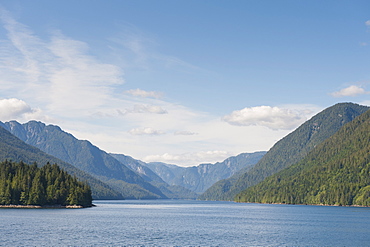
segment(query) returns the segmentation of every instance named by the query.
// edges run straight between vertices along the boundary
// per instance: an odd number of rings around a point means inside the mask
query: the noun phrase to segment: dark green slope
[[[203,199],[210,200],[233,200],[236,195],[245,189],[260,182],[265,178],[291,165],[296,163],[306,156],[313,148],[335,133],[345,124],[349,122],[370,108],[351,103],[340,103],[328,108],[311,118],[294,131],[276,143],[262,158],[255,166],[245,173],[238,177],[236,181],[224,181],[207,190],[202,196]]]
[[[87,181],[90,186],[92,190],[92,195],[94,199],[104,199],[111,198],[122,199],[121,195],[113,190],[106,184],[88,174],[65,162],[50,155],[49,155],[35,147],[32,146],[25,143],[0,126],[0,161],[11,160],[17,162],[23,161],[24,163],[31,164],[35,162],[40,166],[45,166],[48,162],[51,164],[57,164],[63,169],[70,174],[77,177],[82,181]]]
[[[27,143],[40,149],[45,152],[73,165],[79,169],[92,175],[107,184],[122,195],[127,199],[136,199],[143,198],[150,199],[167,198],[158,188],[147,182],[137,174],[128,168],[123,164],[102,150],[92,144],[88,141],[83,140],[79,140],[70,134],[63,131],[58,126],[50,125],[46,125],[40,122],[33,121],[23,124],[14,121],[4,123],[4,125],[11,133],[20,138]]]
[[[316,147],[302,160],[298,163],[285,169],[274,175],[267,178],[262,182],[248,189],[237,195],[236,200],[243,202],[279,203],[300,204],[348,205],[355,205],[370,206],[370,110],[363,114],[351,122],[347,124],[331,137]]]

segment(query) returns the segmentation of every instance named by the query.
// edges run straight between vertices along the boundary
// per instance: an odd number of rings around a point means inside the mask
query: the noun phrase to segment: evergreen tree
[[[88,184],[78,181],[76,177],[71,176],[61,169],[56,164],[52,165],[49,163],[38,169],[37,164],[27,165],[22,162],[16,163],[8,161],[5,161],[0,164],[0,205],[7,205],[11,204],[16,205],[72,205],[91,206],[92,202],[91,190]]]

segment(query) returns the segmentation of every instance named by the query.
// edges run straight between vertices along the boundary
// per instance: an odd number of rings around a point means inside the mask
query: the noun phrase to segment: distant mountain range
[[[46,125],[42,122],[32,121],[23,124],[13,121],[4,123],[0,123],[1,126],[26,143],[40,149],[46,153],[74,166],[79,169],[101,181],[116,192],[118,196],[128,199],[156,199],[171,198],[194,199],[198,196],[196,188],[209,187],[219,178],[225,178],[242,168],[253,165],[261,158],[264,153],[262,152],[255,154],[244,154],[237,157],[230,158],[222,163],[210,164],[202,164],[198,168],[194,167],[190,168],[176,167],[180,174],[186,179],[180,181],[179,176],[175,176],[173,180],[175,182],[168,183],[168,180],[162,178],[162,174],[157,174],[150,169],[154,164],[150,165],[122,154],[109,154],[85,140],[78,140],[72,135],[64,131],[60,127],[53,125]],[[190,184],[197,184],[198,186],[190,186]],[[198,171],[204,171],[199,174]]]
[[[294,131],[276,143],[262,158],[259,162],[248,171],[243,174],[220,181],[215,184],[199,197],[199,199],[206,200],[233,200],[237,194],[249,187],[255,185],[263,180],[267,177],[272,175],[296,163],[302,159],[317,145],[318,145],[338,131],[342,126],[368,110],[370,108],[351,103],[340,103],[326,109],[316,115],[307,121]]]
[[[71,174],[88,183],[92,189],[94,199],[195,199],[200,193],[199,200],[232,200],[252,202],[346,205],[370,205],[369,156],[370,151],[369,142],[369,107],[348,103],[340,103],[326,109],[316,115],[278,142],[267,152],[244,153],[214,164],[202,164],[191,167],[183,167],[161,163],[146,163],[123,154],[109,154],[87,141],[79,140],[59,127],[34,121],[22,124],[15,121],[0,123],[0,161],[8,159],[17,162],[21,161],[31,164],[36,161],[40,167],[48,162],[57,164]]]
[[[182,186],[198,193],[202,193],[216,182],[229,177],[233,175],[242,169],[248,170],[260,160],[266,152],[262,151],[261,152],[249,153],[243,153],[227,159],[222,162],[218,162],[214,164],[201,164],[197,166],[189,167],[182,167],[156,162],[145,164],[148,167],[161,177],[163,180],[169,184]]]

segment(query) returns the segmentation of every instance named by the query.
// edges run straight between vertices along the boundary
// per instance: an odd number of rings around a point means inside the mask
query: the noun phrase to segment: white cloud
[[[0,117],[1,121],[16,119],[25,114],[34,112],[29,105],[27,105],[24,101],[14,98],[10,98],[12,99],[4,99],[0,100]]]
[[[162,92],[152,91],[147,91],[139,89],[131,89],[133,90],[128,90],[124,92],[127,94],[129,94],[137,97],[150,98],[154,98],[158,99],[163,97],[163,93]]]
[[[143,158],[144,162],[161,162],[173,164],[177,164],[189,166],[196,166],[202,163],[213,163],[224,160],[229,157],[234,155],[226,151],[212,150],[214,151],[203,151],[191,153],[173,154],[165,153],[161,155],[150,155]]]
[[[51,119],[43,114],[43,112],[39,109],[31,108],[25,101],[14,98],[9,98],[11,99],[1,99],[0,102],[0,121],[6,121],[15,120],[22,121],[26,120],[35,119],[41,120],[47,122],[49,122]]]
[[[365,22],[366,27],[367,26],[370,26],[370,20],[369,20]]]
[[[352,85],[348,87],[340,90],[341,91],[334,92],[330,94],[334,97],[341,97],[354,96],[366,94],[369,94],[370,92],[365,91],[363,88],[355,85]]]
[[[156,130],[152,128],[146,127],[148,128],[135,128],[130,130],[129,133],[133,135],[161,135],[165,134],[164,132],[160,130]]]
[[[222,119],[228,123],[233,125],[242,126],[264,126],[275,130],[284,129],[288,130],[296,127],[307,119],[307,111],[294,110],[283,108],[267,106],[260,106],[256,107],[246,108],[234,111],[230,114],[223,117]]]

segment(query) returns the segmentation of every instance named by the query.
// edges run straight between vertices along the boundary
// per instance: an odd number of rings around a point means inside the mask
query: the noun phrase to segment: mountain
[[[109,154],[134,171],[142,177],[146,181],[152,184],[160,189],[166,197],[173,199],[196,199],[198,195],[194,192],[181,186],[171,185],[168,184],[154,172],[149,168],[148,168],[144,162],[137,160],[133,159],[132,157],[121,154]]]
[[[200,198],[204,200],[233,200],[236,195],[245,189],[260,182],[265,178],[275,173],[296,163],[306,156],[315,146],[321,143],[335,133],[345,124],[349,122],[369,109],[368,107],[350,103],[340,103],[326,109],[316,115],[307,121],[294,131],[276,143],[263,157],[255,166],[245,173],[238,177],[236,181],[226,182],[216,184],[205,192]]]
[[[0,125],[0,160],[3,161],[7,160],[11,160],[15,162],[22,162],[29,164],[37,163],[37,165],[41,167],[45,165],[49,162],[51,164],[57,164],[63,169],[70,174],[77,177],[81,181],[86,181],[90,186],[92,190],[92,195],[94,199],[121,199],[124,197],[112,189],[106,184],[86,173],[69,164],[46,153],[37,148],[27,144],[18,138],[2,127]]]
[[[228,178],[243,168],[248,169],[258,162],[266,152],[257,152],[253,153],[243,153],[227,159],[222,162],[218,162],[214,164],[201,164],[197,166],[189,167],[182,167],[161,163],[148,163],[147,166],[157,174],[166,182],[171,185],[175,185],[182,186],[195,192],[199,193],[203,192],[216,182],[222,179]]]
[[[63,131],[60,127],[52,125],[45,125],[44,123],[33,121],[23,124],[13,121],[3,123],[3,126],[13,134],[21,139],[25,142],[40,149],[45,152],[73,165],[79,169],[88,173],[107,184],[116,191],[122,195],[127,199],[136,199],[143,198],[150,199],[167,198],[158,188],[147,182],[144,179],[108,154],[92,144],[88,141],[83,140],[79,140],[70,134]]]
[[[370,206],[370,111],[367,111],[349,123],[343,126],[339,131],[319,145],[318,145],[301,161],[267,178],[262,182],[255,186],[251,187],[237,195],[237,200],[243,202],[283,203],[296,204],[351,205]]]

